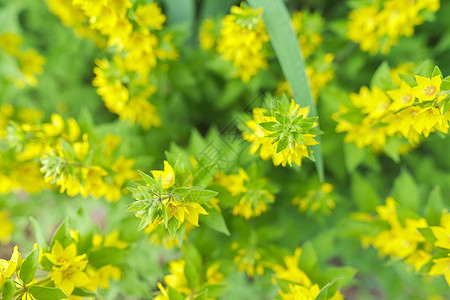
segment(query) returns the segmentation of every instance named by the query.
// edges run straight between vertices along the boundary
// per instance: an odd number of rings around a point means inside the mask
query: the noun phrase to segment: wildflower
[[[170,188],[174,183],[175,185],[175,174],[173,169],[171,165],[166,161],[164,161],[164,171],[159,171],[155,170],[151,172],[154,178],[158,180],[160,176],[162,181],[163,187],[165,189]]]
[[[425,101],[431,101],[435,99],[440,90],[441,80],[442,82],[441,77],[440,75],[434,76],[434,77],[430,79],[430,78],[423,77],[416,75],[415,78],[418,85],[411,90],[414,92],[415,97],[417,97],[420,102]]]
[[[267,55],[264,48],[269,40],[262,18],[262,9],[255,10],[243,4],[239,7],[234,5],[231,9],[231,14],[227,15],[223,20],[217,47],[217,51],[223,54],[224,59],[232,62],[236,70],[235,76],[241,78],[243,82],[248,82],[251,78],[257,74],[259,70],[267,68]]]
[[[216,176],[217,183],[225,187],[231,194],[231,195],[239,198],[238,203],[233,208],[233,215],[238,215],[243,216],[246,220],[260,215],[267,210],[267,204],[271,203],[275,200],[275,196],[265,189],[261,188],[262,185],[268,181],[264,178],[257,180],[251,180],[246,172],[241,167],[236,174],[226,175],[219,173]]]
[[[433,259],[433,264],[429,272],[429,274],[433,276],[444,275],[448,285],[450,286],[450,257],[445,257],[443,258]]]
[[[157,30],[161,30],[163,26],[162,26],[166,19],[166,17],[162,14],[161,10],[156,2],[146,5],[138,5],[136,11],[137,22],[142,25],[144,25]]]
[[[231,246],[232,249],[237,252],[233,260],[234,263],[238,265],[238,272],[245,272],[251,277],[255,276],[255,274],[260,275],[260,276],[264,274],[264,267],[261,261],[262,256],[257,250],[253,248],[249,249],[241,248],[238,242],[233,242]]]
[[[77,255],[77,250],[74,242],[65,248],[61,245],[59,241],[55,241],[50,253],[45,253],[44,255],[53,265],[51,273],[51,280],[68,296],[70,296],[75,288],[84,286],[89,283],[89,279],[84,271],[88,263],[86,259],[86,254],[81,255]]]
[[[8,212],[4,210],[0,210],[0,243],[4,243],[5,244],[9,242],[11,238],[11,235],[14,229],[14,225],[8,218],[9,214]],[[3,180],[2,183],[3,185]]]
[[[247,127],[250,129],[251,133],[243,132],[243,138],[252,143],[249,153],[256,153],[260,148],[260,157],[265,160],[272,158],[275,167],[281,164],[284,168],[288,163],[291,167],[293,162],[300,167],[303,157],[310,157],[312,153],[310,146],[317,144],[317,141],[313,139],[316,135],[311,129],[318,125],[315,122],[317,118],[308,118],[309,107],[301,108],[292,98],[290,104],[288,111],[284,108],[285,112],[285,116],[279,118],[283,118],[283,124],[278,122],[275,116],[267,115],[267,110],[260,108],[255,108],[252,114],[254,119],[246,122]]]
[[[21,255],[18,251],[18,247],[17,244],[14,248],[13,253],[9,261],[7,261],[4,259],[0,259],[0,286],[2,286],[5,281],[13,275],[16,270],[20,268],[22,261]]]

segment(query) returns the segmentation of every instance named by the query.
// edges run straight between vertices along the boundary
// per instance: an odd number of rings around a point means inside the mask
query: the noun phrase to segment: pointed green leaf
[[[34,278],[38,267],[39,253],[39,247],[31,252],[23,262],[19,272],[19,277],[24,284],[29,284]]]
[[[5,300],[11,300],[14,296],[15,290],[15,286],[12,279],[10,279],[5,282],[4,283],[2,290],[2,299]]]
[[[289,140],[288,139],[285,135],[278,143],[277,146],[276,153],[278,153],[285,149],[288,145]]]
[[[205,208],[208,213],[208,215],[201,215],[200,218],[201,222],[208,226],[209,227],[228,236],[230,235],[230,233],[222,214],[215,209],[216,208],[211,208],[205,207]]]
[[[443,77],[442,73],[438,66],[435,66],[433,70],[432,75],[431,77],[440,76],[441,80]]]
[[[33,295],[36,299],[37,300],[58,300],[63,299],[68,297],[63,293],[61,289],[57,288],[44,287],[40,286],[31,286],[28,290],[32,296]]]
[[[138,171],[139,173],[146,183],[147,184],[154,190],[157,190],[157,181],[151,176],[139,170]]]
[[[39,224],[34,217],[30,217],[30,221],[33,228],[34,232],[35,239],[39,247],[46,249],[48,248],[47,242],[41,229]]]
[[[425,209],[426,217],[427,220],[430,225],[436,226],[440,225],[440,221],[442,214],[442,210],[445,208],[444,204],[440,190],[440,186],[436,186],[432,191],[430,195]]]
[[[279,123],[275,122],[262,122],[264,123],[259,123],[260,126],[269,131],[274,131],[277,130],[273,127]]]
[[[167,229],[169,233],[172,240],[174,239],[177,232],[177,229],[179,221],[174,217],[172,217],[167,223]]]

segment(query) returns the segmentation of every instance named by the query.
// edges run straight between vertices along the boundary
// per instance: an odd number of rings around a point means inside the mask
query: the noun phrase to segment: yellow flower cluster
[[[319,285],[313,283],[304,271],[299,268],[299,260],[302,253],[302,248],[297,248],[293,256],[285,256],[284,259],[285,266],[272,263],[267,263],[268,267],[274,271],[274,282],[281,280],[289,282],[288,286],[290,290],[286,291],[280,290],[279,293],[282,300],[303,300],[316,299],[316,298],[320,291]],[[341,300],[344,298],[338,290],[334,295],[328,299],[337,300]]]
[[[153,231],[160,225],[165,225],[173,219],[178,223],[175,231],[188,223],[193,226],[198,227],[199,215],[207,215],[208,213],[201,204],[192,200],[184,195],[175,195],[176,188],[172,193],[170,189],[176,184],[176,177],[172,166],[166,161],[164,161],[164,171],[158,170],[151,171],[153,178],[145,174],[144,180],[148,183],[145,187],[140,185],[137,189],[130,189],[137,201],[129,206],[128,211],[136,211],[136,217],[141,218],[145,225],[146,231],[149,233]],[[183,188],[189,190],[188,186]],[[152,186],[149,182],[155,185]]]
[[[0,174],[0,178],[4,179],[5,184],[1,187],[0,192],[7,193],[12,189],[18,187],[23,187],[26,191],[37,192],[49,186],[49,182],[56,183],[59,187],[62,194],[65,190],[70,197],[79,194],[84,196],[91,195],[95,197],[103,196],[109,201],[117,201],[121,196],[121,189],[126,180],[133,179],[138,175],[132,168],[135,161],[121,156],[114,160],[112,152],[120,144],[120,137],[109,135],[97,145],[90,145],[87,133],[82,134],[81,130],[77,122],[72,117],[65,121],[59,114],[52,114],[50,123],[40,123],[38,119],[29,119],[33,117],[42,117],[25,110],[21,118],[16,118],[10,113],[10,119],[21,121],[28,118],[28,122],[16,124],[5,134],[15,156],[17,165],[5,169],[9,174]],[[98,150],[103,144],[104,148],[101,159],[92,159],[93,152]],[[45,173],[45,182],[39,169],[38,158],[42,164],[41,171]],[[2,160],[2,164],[8,162]]]
[[[438,131],[448,133],[450,114],[443,103],[448,97],[448,92],[440,90],[443,75],[437,75],[431,78],[419,76],[415,76],[416,85],[412,86],[403,81],[397,89],[386,92],[375,86],[371,89],[365,86],[361,87],[359,94],[351,93],[350,98],[352,105],[351,107],[341,105],[338,112],[332,116],[338,123],[336,132],[346,132],[345,143],[353,142],[360,148],[370,146],[374,151],[381,152],[389,137],[398,138],[406,138],[413,147],[420,143],[421,136],[428,137],[431,132]]]
[[[10,239],[11,239],[11,235],[14,229],[14,224],[8,219],[9,215],[8,211],[4,210],[0,210],[0,244],[4,244],[9,243]]]
[[[0,36],[0,50],[3,50],[7,54],[14,58],[15,61],[18,66],[18,70],[17,74],[5,74],[6,79],[14,83],[18,87],[23,87],[27,85],[36,87],[37,83],[36,75],[42,73],[43,69],[42,67],[45,62],[45,58],[39,55],[36,50],[30,49],[23,51],[19,48],[23,43],[23,37],[7,32]]]
[[[318,211],[323,213],[329,216],[336,205],[333,198],[331,194],[333,190],[333,186],[328,183],[323,183],[319,189],[315,190],[308,190],[306,196],[307,197],[295,197],[292,201],[293,204],[298,206],[300,212],[309,211],[313,213]]]
[[[4,259],[0,259],[0,287],[2,287],[4,283],[7,279],[11,278],[15,271],[19,269],[21,265],[22,261],[21,255],[18,251],[18,247],[17,244],[14,248],[13,253],[9,261],[8,261]]]
[[[35,156],[27,154],[28,152],[19,153],[14,146],[10,151],[0,152],[0,194],[7,194],[14,190],[22,189],[29,193],[39,193],[42,189],[50,187],[45,182],[41,174],[39,162],[35,160]],[[42,120],[42,114],[37,110],[25,108],[15,109],[12,105],[4,104],[0,106],[0,141],[6,141],[12,137],[8,135],[8,122],[13,121],[26,127],[30,123],[34,123]],[[29,147],[33,148],[34,146]]]
[[[208,18],[203,21],[199,31],[199,34],[198,39],[199,37],[200,46],[202,49],[207,50],[213,49],[216,45],[216,24],[213,19]]]
[[[240,246],[238,242],[233,242],[231,245],[232,250],[236,251],[235,257],[234,257],[233,261],[238,267],[239,272],[245,272],[251,277],[255,276],[255,274],[260,275],[260,276],[264,274],[264,263],[261,255],[256,248],[247,249]]]
[[[406,36],[408,37],[414,35],[414,27],[423,23],[424,19],[422,15],[423,12],[434,12],[438,10],[440,5],[439,0],[387,0],[385,1],[375,1],[370,5],[363,6],[350,12],[348,27],[348,38],[360,44],[360,48],[364,51],[374,54],[380,51],[384,54],[388,54],[392,46],[396,44],[401,37]]]
[[[194,299],[198,295],[205,291],[201,290],[202,286],[215,285],[219,285],[223,283],[225,279],[224,275],[219,271],[220,263],[215,263],[208,267],[203,281],[199,281],[196,287],[189,286],[185,272],[186,261],[183,259],[180,260],[169,262],[169,268],[170,274],[164,276],[165,285],[173,289],[180,294],[186,299]],[[169,291],[158,281],[158,287],[161,293],[161,294],[153,298],[155,300],[169,300]],[[217,298],[208,296],[204,299],[212,300]]]
[[[162,35],[157,32],[162,30],[166,18],[156,2],[148,4],[138,4],[133,6],[131,0],[107,0],[103,1],[83,0],[74,0],[70,2],[71,8],[64,0],[53,0],[48,2],[55,13],[62,18],[63,22],[67,25],[78,27],[81,23],[88,22],[90,30],[97,32],[107,40],[107,45],[113,49],[113,60],[104,59],[95,61],[98,66],[94,68],[95,78],[92,84],[97,87],[97,91],[104,101],[107,108],[121,118],[141,125],[146,129],[160,125],[160,120],[155,105],[148,101],[157,88],[151,82],[151,72],[156,66],[158,60],[173,60],[179,57],[174,47],[171,34]]]
[[[301,145],[296,142],[293,147],[288,147],[277,153],[277,146],[280,141],[274,142],[272,140],[269,136],[271,132],[263,128],[259,123],[270,122],[275,122],[276,120],[275,116],[270,116],[265,108],[253,108],[253,119],[245,123],[250,130],[250,133],[246,132],[243,133],[243,138],[252,144],[250,149],[250,153],[253,154],[260,150],[260,155],[263,160],[267,160],[272,159],[274,165],[277,166],[281,164],[284,168],[288,163],[290,167],[294,163],[301,167],[302,157],[309,157],[312,151],[308,147],[319,143],[314,140],[315,134],[303,134],[304,141]],[[303,116],[303,118],[307,118],[309,111],[309,107],[301,108],[292,98],[288,113],[290,115],[294,112],[296,117]]]
[[[83,13],[80,7],[73,5],[73,0],[45,0],[51,12],[57,16],[65,26],[72,27],[76,33],[80,36],[92,39],[96,42],[97,46],[102,47],[106,46],[106,41],[97,31],[92,29],[88,26],[89,20],[87,16]]]
[[[96,76],[93,82],[94,86],[98,87],[97,92],[102,97],[106,107],[112,112],[117,114],[122,119],[140,124],[143,128],[148,129],[152,127],[157,127],[161,125],[160,118],[156,106],[151,103],[147,100],[156,90],[156,86],[146,83],[148,79],[144,80],[140,77],[128,83],[121,79],[127,77],[127,72],[134,72],[128,69],[129,64],[124,61],[120,56],[115,55],[112,62],[105,59],[100,60],[96,60],[96,65],[94,72]],[[140,92],[133,92],[134,89]]]
[[[117,281],[120,279],[121,275],[120,269],[111,265],[106,265],[97,269],[87,263],[88,262],[86,254],[77,255],[77,248],[75,243],[73,243],[64,248],[59,241],[55,241],[50,253],[46,253],[43,255],[52,265],[52,269],[50,273],[51,279],[67,296],[71,296],[76,287],[80,287],[88,289],[94,292],[97,292],[97,287],[108,288],[110,279],[112,278]],[[83,297],[72,296],[71,299],[83,299]]]
[[[237,174],[226,175],[219,172],[216,175],[216,182],[226,188],[231,194],[231,196],[239,198],[238,203],[233,208],[233,215],[241,216],[248,220],[249,219],[258,216],[267,211],[267,204],[274,202],[275,196],[265,189],[261,189],[260,187],[265,185],[257,184],[251,180],[246,172],[240,167]],[[267,183],[267,179],[264,178],[259,180],[260,182]]]
[[[418,271],[425,265],[432,261],[431,267],[427,274],[435,276],[444,275],[450,287],[450,245],[450,213],[444,211],[440,222],[440,226],[429,226],[425,218],[421,218],[417,219],[405,218],[403,222],[400,221],[396,208],[398,205],[393,198],[388,197],[384,206],[379,206],[376,208],[377,216],[373,217],[367,214],[361,213],[356,214],[355,218],[370,222],[379,221],[383,221],[390,225],[388,229],[382,231],[375,236],[362,236],[361,240],[364,247],[371,245],[377,249],[381,256],[389,255],[393,258],[405,259],[405,263],[413,265],[415,270]],[[420,230],[430,229],[436,240],[432,243],[426,239]],[[433,259],[433,252],[439,252],[446,251],[447,255]]]
[[[259,70],[267,68],[267,55],[265,46],[269,40],[262,18],[262,9],[255,10],[241,3],[241,7],[233,6],[231,9],[231,14],[227,15],[222,21],[222,28],[220,32],[220,36],[217,47],[217,52],[222,53],[225,60],[232,62],[236,70],[235,76],[241,78],[243,82],[248,82],[251,78],[257,74]]]
[[[323,39],[321,33],[324,21],[320,16],[316,14],[312,14],[307,11],[299,11],[294,13],[291,20],[292,20],[293,27],[297,35],[304,59],[306,59],[312,55],[313,55],[318,46],[322,45]]]

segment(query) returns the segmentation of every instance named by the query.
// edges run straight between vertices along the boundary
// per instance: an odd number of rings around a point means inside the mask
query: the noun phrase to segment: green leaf
[[[174,217],[172,217],[169,221],[168,219],[167,229],[169,233],[172,240],[174,239],[176,234],[179,221]]]
[[[173,287],[168,286],[168,294],[169,300],[185,300],[185,299],[184,295],[172,288]]]
[[[48,247],[46,240],[42,231],[39,224],[34,217],[30,217],[30,221],[33,228],[34,232],[35,239],[38,245],[39,246],[44,249],[47,249]]]
[[[211,228],[228,236],[230,235],[230,233],[225,221],[224,216],[213,207],[211,208],[205,207],[205,210],[210,214],[206,215],[201,215],[200,218],[201,222]]]
[[[316,252],[313,245],[310,241],[308,241],[303,244],[302,248],[302,252],[299,261],[299,267],[307,273],[311,273],[317,266],[318,260]]]
[[[269,131],[275,131],[277,130],[273,127],[279,123],[275,122],[262,122],[264,123],[259,123],[260,126]]]
[[[289,140],[288,139],[285,135],[278,143],[277,146],[276,153],[278,153],[285,149],[288,145]]]
[[[152,215],[148,214],[145,214],[141,219],[141,221],[139,225],[137,230],[140,231],[144,230],[148,225],[151,221],[152,219]]]
[[[430,228],[418,228],[418,230],[423,237],[424,237],[427,242],[433,245],[437,240],[433,233],[432,232]]]
[[[435,187],[430,194],[425,210],[427,220],[430,225],[437,226],[440,224],[440,220],[442,215],[442,211],[445,207],[443,201],[441,193],[440,188],[439,186],[435,186]]]
[[[282,115],[288,116],[288,112],[284,105],[278,100],[277,101],[277,111]]]
[[[196,202],[200,204],[203,204],[207,202],[211,199],[215,197],[218,193],[216,191],[208,190],[197,188],[192,188],[191,193],[188,198],[189,198],[189,200]]]
[[[183,222],[177,231],[176,234],[178,240],[178,244],[180,248],[181,247],[183,242],[183,239],[185,231],[186,222]]]
[[[186,260],[185,268],[184,269],[184,273],[187,279],[188,283],[188,287],[192,288],[193,289],[197,287],[199,283],[200,279],[200,271],[192,261],[188,260]]]
[[[287,119],[285,116],[280,114],[281,113],[276,112],[275,115],[276,120],[281,124],[286,125],[288,120]]]
[[[87,289],[79,287],[75,287],[75,288],[72,293],[72,295],[80,296],[85,297],[94,297],[94,299],[97,295],[97,294]]]
[[[61,289],[57,288],[44,287],[40,286],[31,286],[28,290],[32,296],[33,295],[37,300],[58,300],[63,299],[68,297],[63,293]]]
[[[390,74],[390,69],[388,64],[385,60],[377,69],[374,74],[372,78],[370,85],[372,89],[375,85],[376,86],[382,90],[385,91],[391,90],[396,88],[396,87],[391,78],[389,72]]]
[[[435,66],[433,70],[432,75],[431,77],[440,76],[441,80],[443,77],[442,73],[438,66]]]
[[[401,140],[400,140],[396,138],[392,138],[388,139],[386,144],[383,147],[384,152],[395,162],[399,164],[400,160],[399,148],[402,143]]]
[[[51,246],[53,246],[55,242],[55,241],[59,241],[63,247],[67,247],[71,242],[71,239],[68,230],[69,228],[68,223],[68,219],[67,216],[58,228],[52,238],[51,242]]]
[[[440,89],[443,90],[447,91],[450,90],[450,76],[448,76],[444,78],[441,83]]]
[[[272,45],[284,75],[290,86],[294,96],[295,101],[303,107],[310,106],[310,116],[317,116],[317,112],[311,89],[306,71],[306,64],[302,55],[297,36],[292,26],[290,15],[285,5],[283,0],[249,0],[248,2],[255,8],[263,8],[263,19]],[[324,169],[321,144],[319,135],[315,139],[320,143],[311,147],[314,152],[315,162],[320,182],[324,182]]]
[[[19,272],[19,277],[24,284],[27,284],[31,282],[35,276],[38,267],[39,253],[39,247],[31,252],[23,262]]]
[[[166,8],[166,13],[168,20],[168,24],[177,24],[182,23],[185,28],[192,28],[195,16],[195,1],[191,0],[166,0],[164,1]]]
[[[7,300],[11,300],[14,296],[15,290],[15,286],[12,279],[10,279],[5,282],[4,283],[2,290],[2,299]]]
[[[199,288],[199,292],[206,291],[207,291],[208,297],[215,298],[219,297],[224,294],[227,289],[227,285],[215,285],[205,284]]]
[[[339,288],[346,285],[347,284],[351,281],[357,272],[357,269],[350,267],[346,266],[348,267],[331,267],[323,271],[320,276],[319,279],[320,282],[336,282]]]
[[[403,169],[400,175],[395,179],[394,184],[392,195],[393,198],[402,205],[416,212],[417,212],[418,208],[420,204],[419,192],[416,184],[410,173],[405,169]]]
[[[403,81],[407,83],[408,85],[412,86],[416,86],[417,84],[414,78],[410,76],[403,74],[398,74],[399,78]]]
[[[114,247],[101,247],[101,248],[90,253],[88,257],[89,264],[90,264],[96,268],[100,268],[101,267],[110,264],[116,265],[121,263],[121,261],[125,258],[127,251],[126,249],[121,249]]]
[[[356,169],[364,160],[366,156],[367,150],[358,148],[354,143],[344,143],[344,155],[346,168],[348,173],[353,173]]]
[[[139,173],[146,183],[147,184],[154,190],[156,191],[157,189],[157,181],[151,176],[139,170],[138,171]]]
[[[370,182],[364,179],[358,172],[353,175],[351,189],[354,200],[357,205],[359,210],[363,212],[367,212],[372,213],[375,209],[378,204],[379,206],[379,199],[378,195],[373,186]]]

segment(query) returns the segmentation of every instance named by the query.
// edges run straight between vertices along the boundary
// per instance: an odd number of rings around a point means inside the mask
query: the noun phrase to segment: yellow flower
[[[397,111],[405,107],[413,104],[415,98],[413,90],[408,84],[402,81],[399,89],[388,91],[387,94],[395,101],[389,106],[389,110],[393,111]]]
[[[232,62],[236,70],[235,77],[240,77],[244,82],[248,82],[251,78],[257,74],[259,70],[267,68],[267,54],[264,48],[269,39],[262,19],[262,9],[255,10],[242,4],[241,7],[235,6],[231,7],[231,14],[227,15],[222,21],[223,26],[220,32],[220,36],[217,47],[217,52],[222,53],[225,60]]]
[[[22,37],[17,35],[10,32],[6,32],[0,36],[0,47],[7,53],[14,56],[18,56],[20,53],[19,45],[23,43],[23,39]]]
[[[5,244],[9,242],[11,237],[11,235],[14,229],[14,224],[8,219],[9,213],[7,212],[8,211],[0,210],[0,243],[4,243]],[[2,183],[3,185],[3,180]]]
[[[58,240],[57,239],[52,247],[52,248],[50,253],[46,253],[44,254],[47,259],[53,264],[59,266],[74,261],[77,256],[77,251],[75,243],[70,244],[68,247],[64,248]],[[80,258],[82,259],[86,256],[85,255]]]
[[[280,279],[286,280],[292,282],[308,287],[313,286],[311,281],[304,271],[301,270],[298,266],[299,260],[302,252],[301,248],[296,248],[295,252],[293,256],[285,256],[284,259],[285,267],[275,264],[270,264],[269,267],[275,272],[275,276]]]
[[[414,96],[418,98],[420,102],[425,101],[431,101],[435,99],[437,95],[440,91],[441,79],[440,75],[435,76],[432,78],[423,77],[416,75],[415,78],[418,85],[411,90],[414,92]]]
[[[168,220],[173,216],[178,220],[179,220],[178,227],[180,227],[182,223],[186,220],[193,225],[198,227],[199,226],[198,222],[199,214],[207,215],[208,214],[204,208],[199,204],[195,202],[190,202],[184,203],[177,201],[171,201],[167,204]]]
[[[188,282],[184,272],[185,264],[186,264],[185,260],[180,260],[176,261],[173,261],[169,263],[169,269],[171,274],[164,276],[164,280],[167,286],[169,286],[184,294],[189,295],[192,291],[188,286]]]
[[[2,286],[5,280],[9,278],[13,275],[16,270],[20,268],[22,261],[21,255],[18,251],[18,247],[17,244],[14,248],[13,253],[10,260],[8,262],[4,259],[0,259],[0,286]]]
[[[87,285],[89,281],[88,277],[83,271],[89,262],[85,258],[87,254],[77,255],[77,251],[75,242],[64,248],[59,241],[55,241],[50,253],[45,253],[44,256],[54,265],[51,274],[51,279],[67,296],[71,295],[75,287],[81,287]]]
[[[415,252],[408,257],[405,261],[406,263],[411,264],[413,265],[415,270],[418,271],[422,268],[422,266],[426,264],[432,257],[428,252],[421,250],[416,250]]]
[[[434,259],[433,262],[434,263],[431,268],[429,272],[429,274],[433,276],[444,275],[448,285],[450,286],[450,257],[443,257],[445,258]]]
[[[431,226],[430,229],[431,229],[433,234],[436,238],[437,239],[434,245],[441,248],[448,249],[450,250],[450,227],[444,228],[445,227],[435,226]]]
[[[286,293],[280,292],[280,297],[281,295],[282,300],[312,300],[316,299],[317,295],[319,294],[320,290],[319,286],[316,284],[310,287],[307,287],[300,285],[289,284],[289,293]]]
[[[75,288],[76,287],[83,287],[89,283],[89,279],[87,275],[82,271],[86,268],[87,262],[86,260],[76,260],[58,267],[53,265],[51,280],[68,296],[70,296]]]
[[[60,135],[63,131],[65,127],[65,124],[63,118],[59,115],[55,113],[51,115],[51,123],[46,123],[42,125],[42,128],[46,135],[51,136],[55,136]]]
[[[173,169],[171,165],[166,161],[164,161],[164,171],[155,170],[151,172],[155,180],[158,180],[160,176],[161,177],[162,183],[164,189],[170,188],[171,186],[175,184],[175,174]]]
[[[137,22],[142,25],[148,26],[153,29],[161,30],[164,27],[162,26],[166,19],[164,15],[156,2],[146,5],[138,5],[136,11]]]

